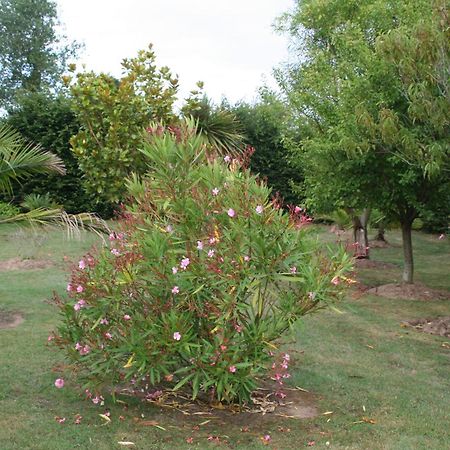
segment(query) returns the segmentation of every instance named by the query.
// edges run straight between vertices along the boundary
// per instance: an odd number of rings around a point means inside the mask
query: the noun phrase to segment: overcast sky
[[[182,96],[186,96],[198,80],[204,81],[207,94],[218,102],[223,95],[233,102],[241,99],[252,100],[255,96],[256,90],[265,81],[272,86],[276,86],[272,76],[272,68],[287,59],[287,40],[273,31],[272,25],[276,17],[294,5],[292,0],[126,0],[57,0],[60,18],[64,25],[67,36],[86,45],[80,59],[89,69],[111,73],[118,76],[122,73],[120,63],[123,58],[136,56],[138,50],[153,42],[158,66],[168,65],[179,76]]]

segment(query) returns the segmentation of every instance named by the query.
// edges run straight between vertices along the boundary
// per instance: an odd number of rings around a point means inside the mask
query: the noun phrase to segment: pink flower
[[[237,324],[235,324],[234,327],[236,331],[236,332],[241,333],[243,329],[243,327]]]
[[[183,270],[187,270],[186,269],[190,263],[190,259],[188,258],[183,258],[181,261],[180,266]]]
[[[64,379],[60,378],[59,378],[55,380],[54,384],[56,388],[60,389],[64,387]]]
[[[212,189],[212,194],[213,196],[217,196],[219,192],[219,190],[216,186],[216,188]]]
[[[77,294],[78,293],[82,293],[84,290],[83,286],[79,285],[78,285],[76,289]]]
[[[267,434],[268,435],[264,435],[262,439],[263,441],[267,443],[271,441],[271,436]]]
[[[173,339],[177,341],[180,341],[181,339],[181,334],[177,331],[178,332],[174,332],[173,335]]]
[[[288,369],[288,365],[287,361],[283,361],[281,365],[282,368],[284,369]]]
[[[120,252],[115,248],[114,247],[111,251],[111,253],[115,256],[120,256]]]
[[[178,268],[176,267],[172,267],[172,273],[175,274],[178,272]]]
[[[104,325],[108,325],[109,323],[109,322],[106,318],[102,318],[100,321],[100,324]]]
[[[264,207],[262,205],[258,205],[255,210],[256,210],[257,215],[258,214],[262,214],[264,210]]]
[[[224,158],[224,162],[228,163],[231,162],[231,157],[228,155],[227,154]]]
[[[212,258],[214,256],[215,252],[215,251],[211,249],[212,250],[209,250],[207,255],[208,255],[209,258]]]
[[[290,268],[290,271],[292,274],[296,274],[297,273],[297,269],[296,266],[294,266]]]
[[[173,231],[173,227],[171,225],[167,225],[165,229],[167,233],[172,233]]]
[[[116,236],[114,232],[113,232],[109,234],[109,240],[112,241],[116,239]]]
[[[283,359],[286,361],[290,361],[290,355],[286,353],[283,355]]]
[[[199,240],[198,242],[197,240],[197,249],[199,250],[203,250],[203,242]]]
[[[67,292],[71,292],[73,289],[73,287],[71,283],[69,283],[66,288]]]
[[[112,335],[108,332],[106,332],[105,335],[106,338],[110,340],[112,339]]]
[[[80,260],[78,264],[79,269],[83,270],[84,268],[85,270],[86,264],[84,260]]]
[[[75,346],[75,348],[77,351],[81,349],[82,347],[82,346],[78,341]]]
[[[97,396],[93,398],[92,401],[95,405],[96,404],[100,403],[101,399],[99,396]]]
[[[336,286],[340,284],[340,280],[339,277],[335,276],[337,277],[334,277],[331,281],[332,284]]]
[[[51,342],[54,338],[54,336],[53,335],[49,335],[47,339],[47,342]]]
[[[81,356],[88,355],[86,354],[90,353],[90,347],[87,345],[83,346],[79,351],[79,353]]]
[[[227,212],[228,216],[231,218],[235,217],[236,213],[235,213],[234,209],[230,208]]]
[[[210,245],[214,245],[216,243],[216,239],[213,237],[209,239],[209,243]]]
[[[230,373],[235,373],[237,369],[236,368],[233,364],[232,366],[230,366],[228,370],[229,370]]]
[[[308,296],[310,300],[314,300],[316,296],[316,293],[314,292],[310,292],[309,291]]]
[[[81,299],[74,305],[74,310],[77,311],[78,311],[86,306],[86,304],[85,300]]]
[[[171,292],[174,294],[178,294],[180,291],[180,290],[178,286],[175,286],[173,287]]]
[[[127,314],[126,313],[123,317],[124,320],[127,321],[131,320],[131,316]]]
[[[442,240],[445,238],[445,234],[440,234],[439,238],[437,239]]]
[[[298,206],[296,206],[294,210],[295,213],[298,214],[301,212],[302,212],[302,208]]]
[[[247,262],[250,261],[250,257],[247,255],[245,255],[243,259],[245,259],[243,260]]]

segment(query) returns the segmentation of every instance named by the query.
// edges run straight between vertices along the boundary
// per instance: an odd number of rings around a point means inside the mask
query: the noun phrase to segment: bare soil
[[[450,316],[445,317],[435,318],[424,318],[407,321],[402,322],[402,326],[411,327],[419,331],[430,334],[439,336],[450,337]]]
[[[144,401],[151,403],[154,407],[159,408],[163,411],[171,411],[182,415],[183,419],[196,422],[200,419],[217,424],[233,424],[237,426],[256,428],[272,422],[279,423],[280,418],[291,419],[307,419],[316,417],[319,413],[317,408],[315,395],[299,388],[284,388],[283,391],[286,397],[282,399],[276,398],[274,392],[268,389],[258,389],[252,396],[253,404],[246,406],[233,405],[211,404],[203,399],[191,400],[187,394],[179,393],[174,393],[170,391],[156,391],[158,398],[152,398],[146,393],[126,389],[121,391],[122,395],[140,398]]]
[[[20,312],[14,311],[8,311],[0,310],[0,329],[5,329],[14,328],[20,325],[24,320],[23,316]]]
[[[18,257],[0,261],[0,271],[26,270],[40,269],[44,269],[53,266],[54,264],[52,261],[43,259],[22,259]]]
[[[420,283],[409,284],[395,283],[391,283],[372,288],[365,292],[383,297],[396,299],[415,300],[423,300],[427,301],[436,300],[450,300],[450,292],[445,290],[440,290],[432,289]]]

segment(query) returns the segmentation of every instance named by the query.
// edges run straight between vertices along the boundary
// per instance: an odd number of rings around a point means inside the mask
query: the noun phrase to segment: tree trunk
[[[385,238],[385,229],[384,222],[382,221],[380,221],[378,225],[378,230],[374,240],[385,242],[387,242]]]
[[[406,283],[413,283],[414,264],[413,260],[412,237],[412,220],[406,220],[401,222],[402,235],[403,247],[404,259],[403,282]]]
[[[369,245],[367,228],[370,216],[371,210],[370,208],[365,208],[360,216],[356,215],[352,209],[349,209],[348,212],[352,218],[353,229],[354,247],[355,249],[354,256],[359,259],[369,259]]]

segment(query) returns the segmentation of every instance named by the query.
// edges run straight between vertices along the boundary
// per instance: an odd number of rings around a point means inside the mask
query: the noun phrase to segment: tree
[[[56,88],[60,83],[60,77],[65,69],[67,59],[75,54],[78,47],[74,44],[67,44],[64,37],[58,33],[56,28],[58,24],[56,2],[52,0],[0,0],[0,108],[8,109],[16,103],[17,96],[23,91],[37,91],[47,88]]]
[[[301,197],[298,192],[293,192],[292,183],[298,185],[302,182],[301,173],[298,169],[292,167],[284,137],[284,129],[289,119],[286,106],[275,94],[267,89],[261,89],[258,101],[252,104],[242,102],[235,105],[232,110],[242,124],[247,144],[255,148],[255,152],[250,161],[250,167],[253,172],[259,174],[261,178],[265,179],[274,194],[279,193],[286,204],[297,204]]]
[[[284,22],[302,53],[301,61],[279,73],[279,79],[287,94],[299,129],[303,137],[295,153],[304,166],[307,192],[310,202],[320,209],[335,203],[339,206],[364,208],[376,207],[401,223],[404,248],[404,282],[413,282],[413,261],[411,233],[413,219],[448,204],[450,190],[448,172],[449,115],[448,86],[449,49],[446,34],[447,18],[442,2],[431,3],[427,0],[374,0],[359,2],[305,0],[298,3],[294,13],[284,16]]]
[[[197,85],[199,89],[191,91],[191,95],[186,101],[182,108],[181,112],[184,117],[191,117],[197,122],[196,132],[202,135],[210,147],[213,148],[221,154],[227,154],[236,156],[240,154],[245,146],[242,131],[242,125],[234,113],[227,108],[220,106],[215,106],[203,92],[203,83],[199,82]]]
[[[87,192],[96,195],[97,203],[108,202],[117,203],[123,200],[126,191],[124,180],[133,172],[141,174],[148,168],[139,149],[143,130],[153,121],[158,121],[164,124],[172,123],[175,117],[173,108],[179,83],[167,67],[157,68],[155,64],[155,56],[151,45],[148,50],[140,50],[136,58],[126,59],[121,63],[125,74],[119,81],[109,74],[89,72],[78,73],[70,88],[73,99],[73,108],[81,125],[79,132],[70,141],[84,176],[84,184]],[[69,85],[71,78],[66,76],[65,80]]]
[[[53,95],[48,93],[34,92],[21,97],[17,106],[9,114],[7,123],[29,141],[38,143],[42,148],[49,149],[63,160],[66,170],[64,178],[54,173],[27,179],[14,186],[15,198],[22,200],[24,196],[32,193],[41,196],[50,193],[51,198],[58,204],[62,205],[68,213],[77,213],[94,210],[95,203],[93,197],[86,194],[81,183],[82,173],[78,166],[78,162],[71,149],[70,138],[77,133],[80,126],[71,107],[70,99],[62,95]],[[100,211],[96,211],[104,214],[104,210]]]

